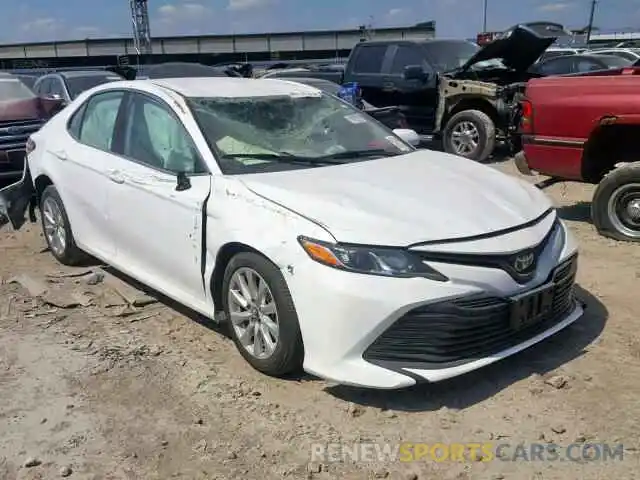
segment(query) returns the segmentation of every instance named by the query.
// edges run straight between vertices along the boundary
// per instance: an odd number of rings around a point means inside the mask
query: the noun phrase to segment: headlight
[[[421,277],[439,281],[448,281],[447,277],[430,267],[417,256],[406,250],[395,248],[377,247],[337,244],[321,241],[301,236],[297,239],[310,258],[325,265],[342,270],[359,273],[386,276],[410,278],[411,277]]]

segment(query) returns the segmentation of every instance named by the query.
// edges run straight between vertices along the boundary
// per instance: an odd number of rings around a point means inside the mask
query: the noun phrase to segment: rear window
[[[23,100],[35,98],[35,94],[21,81],[15,77],[0,77],[0,102],[19,100]]]
[[[115,81],[123,80],[122,78],[112,73],[108,74],[102,75],[94,75],[83,77],[70,77],[66,78],[67,87],[71,98],[74,99],[83,92],[99,85]]]

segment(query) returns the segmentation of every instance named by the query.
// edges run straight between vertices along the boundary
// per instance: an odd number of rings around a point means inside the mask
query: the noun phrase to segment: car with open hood
[[[74,265],[90,254],[167,296],[214,320],[224,322],[241,355],[256,369],[268,375],[282,376],[300,369],[339,383],[389,389],[451,378],[508,357],[552,335],[580,318],[584,309],[573,293],[577,264],[577,245],[544,193],[528,183],[459,156],[411,147],[405,131],[392,131],[348,103],[311,86],[289,81],[236,78],[184,78],[114,82],[86,91],[31,138],[24,180],[0,192],[15,228],[21,225],[29,198],[38,205],[44,236],[52,255],[63,264]]]
[[[518,107],[517,94],[522,91],[527,80],[534,75],[528,70],[555,39],[541,36],[526,26],[516,26],[507,34],[482,47],[468,41],[443,39],[423,40],[366,41],[356,44],[342,69],[315,66],[301,67],[296,71],[273,71],[268,74],[270,78],[292,77],[310,77],[328,80],[341,84],[358,84],[364,100],[378,107],[398,107],[407,120],[408,125],[424,138],[433,137],[440,140],[445,151],[478,161],[483,161],[491,155],[497,142],[510,142],[514,137],[514,116]]]

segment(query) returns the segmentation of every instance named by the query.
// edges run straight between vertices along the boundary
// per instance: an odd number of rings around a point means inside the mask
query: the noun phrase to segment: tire
[[[88,255],[77,247],[73,235],[70,223],[63,203],[55,187],[50,184],[43,192],[40,199],[40,214],[43,233],[49,249],[54,257],[61,263],[68,266],[77,266],[88,259]],[[65,242],[63,248],[59,248],[52,240],[52,236],[48,234],[48,223],[45,216],[53,210],[54,215],[58,213],[59,220],[58,224],[64,233]]]
[[[464,110],[454,115],[446,124],[443,133],[443,148],[445,152],[461,156],[475,161],[482,162],[488,159],[492,153],[494,149],[496,141],[496,129],[493,121],[488,115],[481,111],[477,110]],[[472,125],[477,133],[477,143],[474,149],[465,153],[460,153],[454,142],[454,134],[457,128],[462,128],[464,121]]]
[[[238,350],[246,361],[255,369],[270,376],[280,377],[301,371],[304,357],[304,348],[297,315],[287,284],[281,272],[274,264],[264,257],[258,254],[249,252],[244,252],[234,255],[225,269],[222,291],[223,306],[228,322],[229,332]],[[271,295],[268,295],[275,304],[278,329],[278,336],[273,352],[267,357],[259,358],[256,351],[250,352],[241,339],[242,332],[236,328],[236,323],[230,309],[240,309],[239,304],[230,299],[232,287],[237,286],[237,275],[253,275],[249,272],[253,272],[266,283]],[[268,329],[268,323],[262,322],[263,326]]]
[[[636,162],[614,169],[604,177],[597,187],[592,202],[592,208],[591,212],[593,224],[600,235],[620,241],[640,243],[640,162]],[[627,207],[632,211],[631,215]]]

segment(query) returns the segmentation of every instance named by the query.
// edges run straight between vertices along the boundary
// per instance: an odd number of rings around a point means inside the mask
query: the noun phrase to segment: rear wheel
[[[604,177],[596,189],[592,202],[592,219],[595,227],[601,235],[618,240],[632,242],[640,242],[640,161],[615,169]]]
[[[454,115],[447,123],[443,132],[443,145],[445,152],[461,156],[473,160],[481,162],[489,158],[493,151],[495,146],[496,138],[495,126],[492,119],[488,115],[481,111],[477,110],[465,110]]]
[[[78,248],[75,242],[68,217],[62,201],[55,187],[51,185],[46,187],[41,196],[40,203],[40,209],[42,226],[45,239],[48,247],[52,254],[60,263],[70,266],[75,266],[85,261],[88,257],[83,251]]]
[[[226,268],[223,283],[223,302],[231,336],[237,348],[246,361],[259,371],[272,376],[281,376],[301,370],[304,354],[303,344],[296,311],[285,280],[279,269],[263,256],[250,252],[242,252],[233,257]]]

